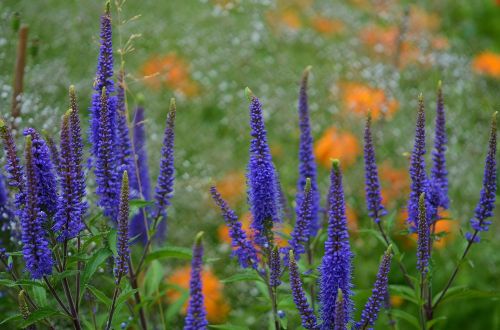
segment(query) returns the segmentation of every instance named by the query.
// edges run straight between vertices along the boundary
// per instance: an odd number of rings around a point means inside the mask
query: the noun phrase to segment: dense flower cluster
[[[386,214],[386,210],[382,204],[382,199],[379,180],[374,148],[371,130],[371,115],[369,114],[366,121],[364,140],[365,144],[364,149],[365,171],[365,187],[367,207],[370,215],[376,223],[380,223],[380,217]]]
[[[248,198],[253,218],[252,224],[252,228],[255,232],[255,239],[258,244],[264,247],[268,247],[272,240],[272,228],[275,223],[281,221],[279,213],[279,192],[277,174],[272,159],[267,139],[267,133],[264,124],[261,102],[247,88],[247,93],[251,100],[249,108],[250,114],[250,118],[251,134],[252,138],[250,146],[250,157],[247,169]]]
[[[342,289],[344,310],[343,321],[350,322],[352,309],[353,308],[351,299],[352,291],[352,284],[351,280],[352,272],[352,254],[349,242],[349,237],[345,212],[345,204],[342,180],[342,174],[338,160],[333,160],[330,178],[330,188],[328,196],[329,207],[328,214],[328,235],[325,244],[325,251],[319,271],[320,273],[320,299],[321,317],[322,321],[321,326],[322,329],[332,329],[336,323],[335,303],[337,299],[338,288]]]
[[[193,249],[193,255],[191,269],[190,292],[190,297],[185,321],[184,330],[202,330],[207,329],[208,323],[206,319],[206,309],[204,305],[204,297],[202,291],[201,273],[203,266],[203,247],[201,239],[201,232],[197,237]]]
[[[474,242],[479,242],[480,240],[479,232],[484,231],[488,231],[491,221],[485,220],[492,216],[495,207],[497,184],[497,167],[496,160],[497,138],[497,113],[495,113],[492,120],[490,134],[488,151],[485,162],[483,182],[483,186],[481,191],[480,198],[475,210],[475,214],[474,218],[470,220],[470,224],[475,233],[466,233],[467,240]]]
[[[310,68],[309,66],[304,72],[301,80],[298,105],[299,117],[300,138],[299,155],[299,176],[297,184],[296,207],[297,218],[300,217],[305,191],[306,182],[309,178],[311,187],[310,218],[306,220],[309,228],[308,235],[315,236],[319,228],[320,195],[317,185],[317,173],[316,162],[313,150],[313,140],[310,127],[307,86]],[[298,257],[297,251],[295,252]]]

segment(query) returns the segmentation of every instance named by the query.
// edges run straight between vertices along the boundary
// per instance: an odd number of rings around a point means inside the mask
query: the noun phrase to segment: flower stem
[[[434,310],[438,305],[444,297],[454,280],[457,274],[460,267],[464,260],[472,245],[474,241],[474,240],[478,234],[478,230],[475,230],[473,235],[469,241],[460,259],[455,268],[444,289],[439,296],[439,297],[430,310]]]

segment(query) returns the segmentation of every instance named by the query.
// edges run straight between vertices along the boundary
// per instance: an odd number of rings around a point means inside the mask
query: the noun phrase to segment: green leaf
[[[387,244],[384,239],[380,232],[378,230],[370,229],[360,229],[359,232],[362,233],[367,233],[371,234],[375,237],[385,246],[387,245]]]
[[[75,276],[78,274],[78,270],[67,270],[60,273],[56,273],[51,276],[51,279],[55,282],[57,282],[67,277],[74,276]]]
[[[47,318],[52,317],[56,315],[62,316],[66,316],[66,315],[53,308],[44,307],[38,309],[30,314],[28,318],[22,322],[19,326],[21,328],[25,328],[35,323]]]
[[[500,292],[492,291],[484,291],[472,289],[462,286],[455,286],[457,287],[452,287],[448,290],[443,298],[440,303],[454,301],[462,299],[487,298],[496,298],[500,297]],[[441,294],[440,292],[434,296],[433,301],[433,306],[437,301],[437,300]]]
[[[188,299],[189,297],[189,292],[186,288],[181,288],[178,290],[182,290],[182,295],[172,303],[168,306],[165,316],[166,322],[171,322],[179,313],[182,308],[182,307]]]
[[[130,210],[130,214],[134,214],[140,209],[149,206],[154,205],[154,202],[152,201],[143,200],[139,199],[133,199],[129,201]]]
[[[392,311],[392,315],[397,318],[400,319],[407,321],[407,322],[415,327],[415,329],[420,330],[421,328],[419,324],[419,321],[412,315],[406,312],[401,310],[393,309]]]
[[[249,328],[247,327],[239,326],[228,323],[224,324],[214,325],[209,325],[210,330],[211,329],[230,330],[248,330]]]
[[[146,260],[148,262],[158,259],[172,258],[188,260],[191,260],[192,256],[192,252],[191,249],[183,247],[171,246],[156,250],[152,252],[147,255]]]
[[[81,278],[81,288],[84,288],[90,280],[98,268],[111,254],[110,249],[102,248],[93,254],[86,265],[83,271]],[[81,290],[81,296],[83,296],[83,290]]]
[[[112,303],[111,299],[107,297],[107,295],[98,289],[90,285],[86,285],[86,288],[90,290],[97,299],[101,302],[107,307],[109,308],[110,307]]]
[[[18,313],[9,316],[1,321],[0,320],[0,325],[1,325],[10,321],[17,321],[22,319],[22,315],[19,313]]]
[[[250,271],[252,272],[248,272],[238,273],[233,275],[225,279],[221,280],[222,283],[228,283],[244,281],[258,281],[262,282],[262,278],[255,273],[256,272]]]
[[[48,305],[47,300],[46,289],[43,287],[34,286],[32,289],[33,296],[40,306],[44,307]]]
[[[148,296],[153,295],[159,288],[159,286],[164,276],[163,272],[163,268],[157,260],[153,260],[145,275],[144,288],[147,297]]]
[[[130,287],[126,290],[122,291],[118,298],[116,302],[116,310],[118,311],[125,302],[139,290],[135,289],[131,289]]]
[[[444,321],[448,318],[445,316],[441,316],[436,318],[435,318],[427,322],[426,323],[426,329],[431,329],[436,323],[442,321]]]
[[[15,281],[7,279],[0,279],[0,286],[12,287],[17,285],[16,284]]]
[[[417,297],[415,291],[408,287],[403,285],[390,285],[389,288],[391,295],[397,295],[408,301],[412,302],[418,305],[420,305],[420,300],[418,296]]]
[[[110,230],[107,237],[109,248],[112,251],[113,255],[113,256],[117,256],[117,230],[115,229],[111,229],[113,230]]]

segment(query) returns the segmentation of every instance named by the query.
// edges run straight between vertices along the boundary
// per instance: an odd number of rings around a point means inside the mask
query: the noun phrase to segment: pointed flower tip
[[[339,171],[340,167],[340,161],[337,159],[331,159],[333,171],[334,169],[337,173]]]
[[[255,97],[255,96],[249,87],[246,87],[245,90],[245,95],[249,101],[252,101]]]
[[[438,82],[438,90],[441,90],[442,88],[442,82],[440,79]]]
[[[421,93],[423,92],[419,93],[418,97],[418,101],[421,102],[423,102],[423,93]]]
[[[497,123],[498,111],[495,111],[492,116],[492,126],[495,131],[496,131],[497,125]]]
[[[137,102],[137,106],[140,107],[144,106],[145,101],[145,97],[142,93],[138,93],[136,97]]]
[[[26,149],[30,149],[32,145],[32,136],[28,134],[29,135],[26,135],[25,139]]]
[[[110,15],[110,5],[111,7],[110,1],[107,1],[105,5],[105,13],[106,15]]]
[[[307,194],[310,191],[311,187],[311,180],[310,178],[306,178],[305,191]]]
[[[343,300],[343,293],[341,288],[339,287],[338,286],[337,295],[337,301],[339,301]]]
[[[204,233],[205,232],[201,231],[196,235],[195,240],[195,245],[201,245],[202,241],[202,236],[203,238]]]
[[[123,171],[122,180],[122,185],[124,186],[128,186],[129,179],[127,170],[125,170]]]
[[[392,242],[387,248],[385,252],[387,254],[392,254],[393,248]]]
[[[0,129],[4,128],[6,125],[5,126],[5,121],[4,120],[0,118]]]
[[[310,65],[306,67],[303,72],[302,79],[303,81],[307,81],[307,80],[312,69],[312,66]]]
[[[423,191],[419,197],[419,204],[421,204],[425,206],[425,194]]]
[[[176,111],[176,99],[172,97],[170,100],[170,111]]]

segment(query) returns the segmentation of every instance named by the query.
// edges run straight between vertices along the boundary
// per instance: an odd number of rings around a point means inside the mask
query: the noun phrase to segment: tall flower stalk
[[[378,224],[380,223],[381,217],[387,213],[382,203],[382,198],[380,189],[380,185],[373,142],[371,128],[371,114],[367,115],[364,137],[364,143],[365,179],[365,190],[367,207],[370,217]]]
[[[290,285],[294,302],[299,312],[301,318],[302,326],[309,330],[315,330],[319,329],[317,324],[317,320],[313,310],[308,303],[306,295],[303,287],[298,268],[293,251],[290,251],[289,256],[289,267]]]
[[[127,171],[124,171],[122,177],[118,218],[117,244],[116,248],[117,254],[115,258],[115,266],[114,270],[115,276],[115,288],[109,315],[106,327],[106,330],[110,329],[115,309],[117,299],[119,292],[119,285],[122,279],[128,272],[130,254],[129,247],[129,180]]]
[[[265,128],[261,101],[247,88],[245,92],[250,100],[249,113],[250,111],[250,123],[252,140],[250,146],[250,157],[247,169],[248,198],[252,215],[252,221],[251,226],[255,233],[255,241],[261,246],[266,249],[270,249],[273,238],[272,230],[274,223],[281,221],[279,214],[279,197],[278,184],[275,167],[273,163],[267,139],[267,133]]]
[[[33,279],[40,279],[45,276],[52,274],[53,260],[46,232],[44,228],[47,217],[45,213],[39,209],[38,192],[38,185],[35,165],[36,161],[33,149],[32,136],[28,135],[26,138],[25,152],[26,170],[26,204],[22,212],[21,224],[22,228],[23,255],[26,263],[26,267]]]
[[[388,276],[389,274],[392,256],[392,246],[389,246],[382,258],[371,295],[366,304],[362,312],[360,321],[356,323],[356,329],[360,329],[364,330],[373,327],[378,317],[379,312],[388,292]]]
[[[208,323],[206,316],[206,309],[204,301],[204,296],[202,290],[203,285],[202,283],[201,276],[203,265],[203,249],[202,240],[203,232],[200,232],[196,237],[193,249],[193,254],[191,267],[190,290],[190,297],[187,310],[187,314],[185,320],[184,330],[202,330],[207,329]]]
[[[257,252],[251,241],[247,237],[246,232],[242,229],[242,225],[235,213],[226,203],[214,185],[210,189],[212,197],[219,208],[229,229],[229,234],[231,238],[232,242],[233,251],[232,255],[237,257],[240,265],[243,268],[251,267],[256,269],[258,266],[258,261]]]
[[[297,184],[296,207],[296,213],[298,218],[299,216],[303,202],[305,198],[304,193],[308,178],[310,180],[311,192],[310,210],[311,215],[308,221],[308,234],[312,237],[316,236],[319,226],[320,195],[317,185],[317,171],[315,158],[313,150],[313,141],[310,124],[307,88],[308,88],[308,80],[311,67],[307,67],[304,71],[301,81],[299,95],[298,107],[299,117],[300,138],[299,155],[299,176]],[[295,252],[298,257],[297,251]]]
[[[344,316],[347,324],[350,321],[352,308],[352,303],[351,299],[352,291],[352,284],[351,280],[352,272],[352,254],[349,242],[349,235],[347,229],[347,221],[345,211],[345,204],[342,180],[342,174],[339,161],[333,160],[330,178],[330,188],[328,196],[329,201],[328,224],[328,235],[325,244],[325,251],[319,271],[320,275],[319,286],[320,284],[320,295],[321,329],[332,329],[335,325],[335,303],[337,299],[338,288],[342,289],[344,304]]]

